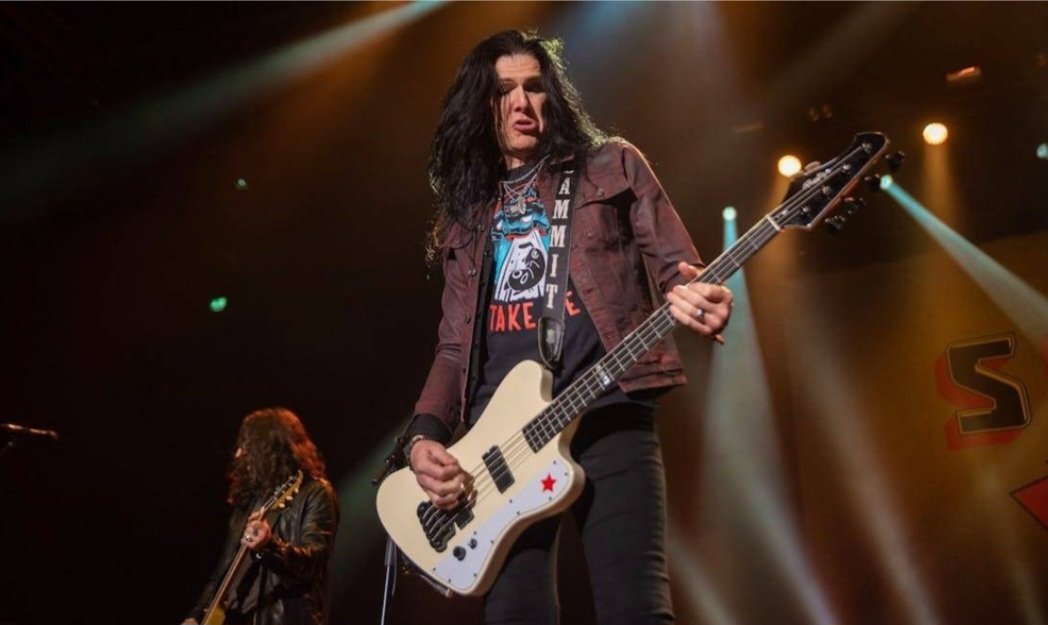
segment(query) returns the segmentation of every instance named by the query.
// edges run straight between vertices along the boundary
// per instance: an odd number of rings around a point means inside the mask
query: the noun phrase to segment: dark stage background
[[[859,130],[884,130],[910,158],[895,179],[920,191],[930,161],[919,132],[933,118],[950,125],[951,187],[928,192],[965,200],[938,216],[969,242],[991,246],[1048,228],[1048,162],[1034,156],[1037,144],[1048,140],[1048,5],[1041,3],[448,4],[322,3],[39,4],[0,4],[0,284],[5,294],[0,326],[0,420],[59,430],[59,441],[23,440],[0,459],[0,624],[180,623],[215,562],[227,518],[224,475],[238,421],[253,408],[283,404],[301,415],[324,454],[342,503],[331,620],[335,625],[378,622],[383,546],[368,481],[409,413],[431,361],[441,277],[424,265],[422,246],[431,206],[424,167],[442,96],[464,54],[481,38],[504,27],[532,28],[565,39],[569,68],[597,125],[628,138],[645,151],[706,259],[723,247],[721,208],[734,205],[745,230],[779,201],[775,160],[786,151],[823,161],[843,150]],[[858,367],[877,345],[851,339],[879,332],[904,333],[920,309],[898,318],[894,299],[857,304],[880,275],[931,285],[938,274],[902,271],[943,253],[895,203],[880,193],[840,236],[790,233],[747,267],[746,307],[759,336],[787,509],[804,531],[802,545],[842,623],[1045,623],[1042,589],[1021,610],[1002,586],[967,586],[944,566],[926,579],[936,618],[895,598],[890,569],[849,579],[852,533],[831,522],[837,490],[818,488],[830,469],[813,459],[806,418],[818,410],[796,396],[806,362],[834,368],[836,355]],[[697,431],[715,390],[707,374],[714,355],[707,343],[681,336],[692,385],[667,397],[662,413],[676,550],[706,562],[711,577],[734,580],[721,611],[698,607],[711,595],[675,562],[675,594],[684,623],[809,623],[817,612],[768,572],[768,547],[728,512],[712,520],[698,512],[697,457],[711,435]],[[440,599],[415,580],[403,580],[390,622],[479,623],[478,601]],[[577,546],[568,536],[561,576],[565,623],[592,623]],[[804,362],[788,355],[819,328],[804,311],[823,302],[844,314],[826,321],[835,340]],[[1017,522],[1030,524],[1020,544],[1041,554],[1033,571],[1043,573],[1048,533],[1016,505]],[[1043,295],[1043,265],[1026,255],[1015,260]],[[950,84],[944,74],[973,64],[983,68],[978,82]],[[914,502],[899,513],[927,531],[929,513]],[[936,406],[935,428],[952,415],[951,407]],[[957,327],[957,338],[983,332],[983,327]],[[942,556],[946,549],[918,553],[916,562]],[[229,302],[218,314],[208,306],[219,295]],[[976,540],[958,529],[950,545]],[[921,474],[904,472],[895,479],[911,484]],[[1043,469],[1044,449],[1027,451]]]

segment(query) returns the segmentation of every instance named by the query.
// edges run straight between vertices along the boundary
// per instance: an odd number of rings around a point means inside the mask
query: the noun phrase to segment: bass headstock
[[[889,141],[884,134],[877,132],[865,132],[857,135],[851,145],[843,152],[829,161],[809,167],[792,178],[784,200],[768,217],[777,229],[796,228],[811,230],[828,218],[831,213],[843,204],[848,215],[863,205],[861,200],[849,196],[858,183],[865,178],[870,185],[879,185],[879,177],[870,176],[869,172],[885,154]],[[838,230],[843,221],[843,217],[829,219],[829,226]],[[902,153],[888,159],[893,168],[902,160]]]

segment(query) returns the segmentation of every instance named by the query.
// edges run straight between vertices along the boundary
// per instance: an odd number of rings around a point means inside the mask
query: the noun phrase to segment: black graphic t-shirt
[[[551,224],[537,190],[535,170],[525,166],[508,172],[501,200],[497,203],[491,231],[494,264],[485,317],[484,340],[482,344],[480,373],[469,422],[475,423],[506,374],[522,360],[540,361],[537,325],[542,313],[542,298],[545,288]],[[565,305],[565,331],[561,370],[555,374],[553,392],[554,398],[576,377],[598,361],[606,353],[591,319],[569,276]],[[594,402],[592,407],[631,400],[616,386]]]

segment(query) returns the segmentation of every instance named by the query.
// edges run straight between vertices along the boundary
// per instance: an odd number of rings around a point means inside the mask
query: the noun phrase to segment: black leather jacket
[[[335,493],[328,481],[307,479],[300,491],[283,509],[268,515],[274,537],[264,549],[250,556],[250,564],[244,579],[254,579],[257,573],[257,606],[243,615],[234,609],[226,612],[226,623],[230,625],[248,624],[257,625],[321,625],[327,622],[327,592],[330,559],[333,549],[339,513]],[[217,567],[189,616],[200,621],[238,549],[250,509],[237,509],[231,516],[227,540]],[[246,588],[236,590],[242,596],[247,594]]]

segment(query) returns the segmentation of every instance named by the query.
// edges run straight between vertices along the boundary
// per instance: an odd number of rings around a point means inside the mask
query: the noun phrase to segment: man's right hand
[[[420,440],[412,446],[410,454],[410,464],[418,483],[430,498],[431,502],[439,508],[446,509],[454,508],[462,498],[470,497],[472,490],[472,477],[461,468],[456,458],[449,454],[440,442],[429,440]]]

